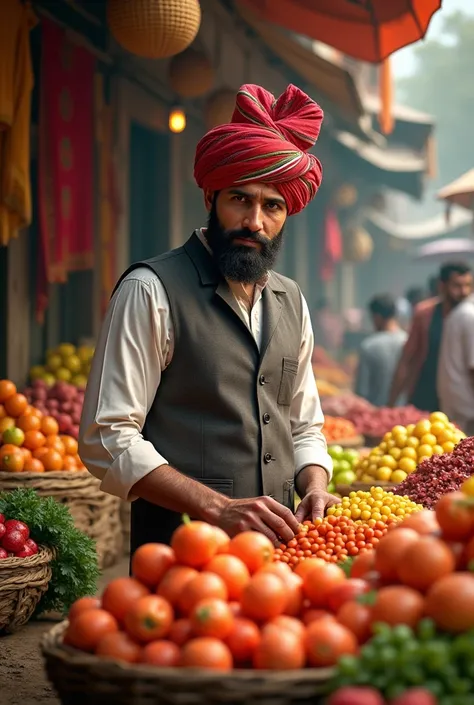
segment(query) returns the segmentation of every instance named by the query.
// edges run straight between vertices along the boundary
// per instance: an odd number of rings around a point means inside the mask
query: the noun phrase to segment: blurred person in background
[[[331,309],[328,299],[321,297],[316,303],[313,313],[313,326],[315,345],[323,347],[326,351],[335,352],[341,348],[344,334],[344,326],[339,315],[334,313]]]
[[[440,403],[440,409],[469,436],[474,436],[474,296],[471,295],[453,309],[446,319],[444,325],[438,366],[437,387]]]
[[[376,332],[372,334],[363,341],[360,351],[359,363],[356,380],[356,393],[376,406],[387,406],[391,382],[404,345],[407,339],[407,334],[400,326],[396,318],[397,310],[395,299],[389,294],[375,296],[370,302],[368,308]]]
[[[470,267],[466,263],[444,263],[439,272],[439,296],[423,301],[416,306],[411,328],[393,379],[388,405],[394,406],[401,395],[406,394],[410,403],[422,410],[431,412],[440,409],[436,386],[438,364],[444,321],[454,308],[472,293],[473,279]]]
[[[420,287],[413,287],[408,289],[405,296],[408,301],[410,305],[412,310],[412,315],[417,305],[427,298],[424,290]]]
[[[430,277],[428,281],[428,289],[429,297],[434,297],[438,296],[439,290],[439,277],[440,276],[437,275]]]

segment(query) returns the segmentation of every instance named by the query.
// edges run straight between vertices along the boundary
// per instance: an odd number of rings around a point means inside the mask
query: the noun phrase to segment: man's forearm
[[[317,490],[326,491],[328,484],[328,476],[327,472],[323,467],[314,465],[308,465],[299,472],[296,478],[296,490],[299,496],[302,498],[307,494],[309,490]]]
[[[219,516],[231,500],[225,496],[213,490],[201,483],[181,473],[169,465],[164,465],[155,469],[136,483],[132,489],[132,494],[163,508],[180,513],[185,513],[194,518],[215,524]]]

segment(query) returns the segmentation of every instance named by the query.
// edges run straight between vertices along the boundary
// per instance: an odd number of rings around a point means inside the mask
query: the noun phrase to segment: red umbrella
[[[315,39],[359,60],[374,63],[380,63],[396,51],[423,38],[433,15],[441,6],[443,0],[243,0],[261,19],[284,27],[289,30]]]

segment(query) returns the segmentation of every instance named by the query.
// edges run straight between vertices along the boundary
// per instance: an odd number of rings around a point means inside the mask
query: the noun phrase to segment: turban
[[[198,143],[195,157],[194,174],[198,187],[215,191],[252,182],[259,182],[274,185],[285,199],[289,216],[303,210],[316,193],[322,181],[322,166],[318,159],[307,151],[314,146],[318,137],[323,119],[323,112],[320,106],[296,86],[290,85],[278,99],[260,86],[245,84],[238,91],[235,109],[230,123],[214,127]]]

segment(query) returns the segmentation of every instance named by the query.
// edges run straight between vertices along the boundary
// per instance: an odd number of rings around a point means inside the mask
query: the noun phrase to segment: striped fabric
[[[285,199],[289,216],[302,210],[316,194],[322,179],[322,165],[315,156],[307,153],[317,140],[323,119],[323,112],[320,106],[294,85],[290,85],[278,99],[259,85],[245,84],[237,92],[236,105],[231,122],[212,129],[198,142],[195,159],[194,175],[199,188],[217,190],[252,182],[272,184],[277,188]]]

